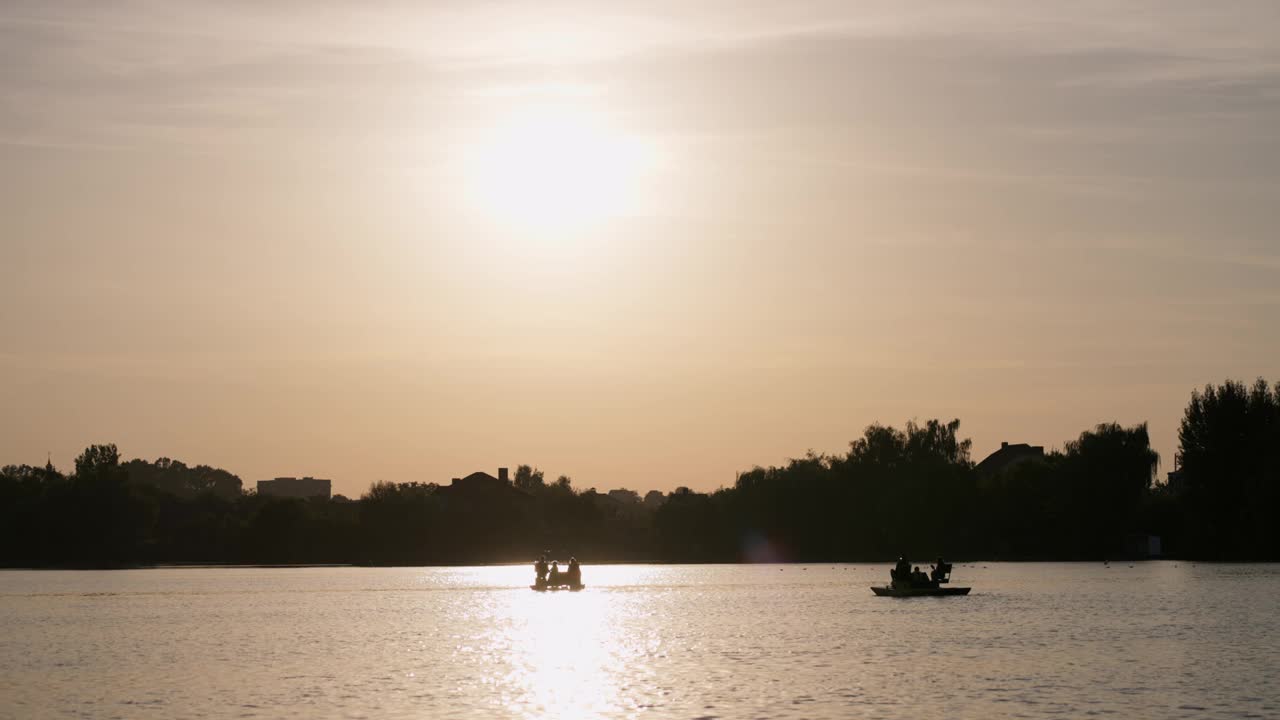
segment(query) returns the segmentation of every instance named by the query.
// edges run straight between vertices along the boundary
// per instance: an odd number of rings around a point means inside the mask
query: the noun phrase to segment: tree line
[[[165,459],[122,461],[115,445],[91,445],[76,459],[73,472],[21,464],[0,467],[0,566],[110,567],[162,563],[292,563],[447,564],[525,561],[544,551],[594,562],[882,561],[895,557],[1085,560],[1123,557],[1152,535],[1161,537],[1165,556],[1221,560],[1280,560],[1280,525],[1270,518],[1280,499],[1280,388],[1260,379],[1251,386],[1232,381],[1193,392],[1181,423],[1174,471],[1162,482],[1146,425],[1100,424],[1050,452],[1030,455],[993,470],[976,466],[958,420],[871,426],[841,454],[809,454],[780,466],[741,472],[733,486],[702,494],[683,487],[670,493],[578,490],[567,476],[548,482],[541,470],[522,464],[509,483],[465,487],[416,482],[376,483],[360,498],[281,499],[245,491],[240,478],[222,469]]]

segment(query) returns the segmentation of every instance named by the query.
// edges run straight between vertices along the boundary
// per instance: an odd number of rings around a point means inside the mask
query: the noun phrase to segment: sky
[[[334,479],[334,491],[358,496],[373,480],[442,482],[474,471],[530,463],[579,487],[706,490],[732,484],[738,472],[815,452],[843,452],[868,424],[958,417],[978,460],[1007,440],[1057,447],[1100,422],[1148,423],[1165,472],[1173,467],[1178,422],[1193,389],[1228,379],[1280,378],[1280,3],[1266,2],[679,2],[35,2],[0,4],[0,462],[69,465],[87,444],[115,442],[125,457],[168,457],[226,468],[247,481],[302,474]]]

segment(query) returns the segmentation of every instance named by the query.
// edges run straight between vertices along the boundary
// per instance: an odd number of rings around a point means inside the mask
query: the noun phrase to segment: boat
[[[582,582],[582,571],[577,564],[576,556],[568,558],[568,572],[563,574],[557,567],[557,562],[553,562],[548,570],[547,565],[547,555],[542,555],[534,565],[534,572],[538,578],[528,587],[533,591],[540,592],[555,591],[565,591],[576,592],[587,587]]]
[[[923,574],[914,575],[909,572],[909,566],[903,565],[906,561],[900,558],[898,567],[891,570],[892,583],[888,585],[870,587],[874,594],[880,597],[938,597],[967,595],[970,591],[971,587],[941,587],[950,582],[951,564],[939,559],[936,565],[931,566],[933,572],[927,578]]]
[[[876,596],[887,597],[925,597],[958,596],[967,595],[970,591],[971,587],[927,587],[895,588],[891,586],[872,586],[871,589]]]
[[[535,584],[530,586],[530,589],[540,592],[565,590],[572,591],[579,591],[585,588],[581,581],[581,573],[576,558],[570,558],[569,568],[567,572],[560,572],[555,561],[549,570],[546,564],[546,555],[544,554],[534,565],[536,576]]]
[[[544,584],[529,585],[530,589],[540,592],[554,591],[566,591],[575,592],[583,590],[586,586],[583,584],[560,584],[556,585]]]

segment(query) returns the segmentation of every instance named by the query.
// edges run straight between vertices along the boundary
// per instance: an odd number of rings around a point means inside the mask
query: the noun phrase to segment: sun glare
[[[498,126],[469,146],[466,160],[468,197],[473,209],[488,219],[525,231],[560,232],[584,228],[635,210],[641,176],[651,163],[653,155],[643,141],[611,129],[600,118],[584,111],[562,108],[528,110]]]

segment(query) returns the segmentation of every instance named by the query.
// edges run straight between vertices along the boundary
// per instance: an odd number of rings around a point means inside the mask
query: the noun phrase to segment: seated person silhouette
[[[536,582],[539,586],[545,584],[547,580],[548,568],[545,555],[541,555],[535,563]]]
[[[560,585],[563,581],[558,566],[558,561],[553,561],[549,572],[548,581],[547,581],[549,585]]]
[[[920,570],[919,566],[915,566],[910,577],[912,586],[923,587],[929,585],[929,577],[924,572]]]
[[[947,563],[939,556],[936,563],[932,568],[930,577],[933,582],[941,583],[949,581],[949,574],[951,570],[951,565]]]
[[[581,572],[579,564],[575,557],[571,557],[568,566],[566,582],[571,585],[581,585]]]
[[[891,569],[891,579],[895,587],[902,586],[907,586],[910,582],[911,565],[905,558],[905,556],[900,556],[895,567]]]

